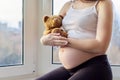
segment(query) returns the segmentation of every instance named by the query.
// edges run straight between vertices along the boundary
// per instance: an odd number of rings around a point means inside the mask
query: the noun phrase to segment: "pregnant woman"
[[[47,35],[43,35],[40,40],[42,44],[52,46],[60,46],[59,51],[59,58],[63,66],[63,67],[58,68],[44,75],[37,79],[38,80],[112,80],[112,75],[111,68],[108,61],[106,51],[109,45],[111,37],[112,29],[113,18],[112,1],[110,0],[74,0],[66,3],[65,4],[60,11],[59,15],[62,15],[63,17],[63,23],[62,21],[63,26],[62,27],[66,30],[68,34],[68,38],[61,37],[59,33],[52,33]]]

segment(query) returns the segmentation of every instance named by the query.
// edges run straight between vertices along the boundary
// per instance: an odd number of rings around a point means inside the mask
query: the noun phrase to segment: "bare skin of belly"
[[[60,48],[59,51],[59,58],[61,62],[66,69],[70,69],[75,67],[79,65],[92,58],[99,55],[104,55],[104,54],[90,53],[84,52],[80,50],[69,47],[63,47],[65,48]]]

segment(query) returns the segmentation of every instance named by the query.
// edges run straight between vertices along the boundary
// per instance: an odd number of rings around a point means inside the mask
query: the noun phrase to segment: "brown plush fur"
[[[43,21],[44,21],[45,29],[44,31],[44,35],[46,35],[50,33],[60,33],[61,36],[66,37],[67,37],[67,33],[62,29],[61,30],[62,22],[62,18],[63,20],[62,16],[58,15],[60,16],[54,15],[52,16],[44,16]]]

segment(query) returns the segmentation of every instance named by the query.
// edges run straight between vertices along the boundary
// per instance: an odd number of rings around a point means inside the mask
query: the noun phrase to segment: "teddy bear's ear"
[[[49,17],[50,16],[44,16],[43,21],[46,22]]]

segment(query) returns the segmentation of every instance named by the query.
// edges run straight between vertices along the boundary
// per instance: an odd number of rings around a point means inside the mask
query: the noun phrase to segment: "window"
[[[53,14],[57,15],[64,4],[68,1],[71,1],[69,0],[53,0]],[[58,6],[58,4],[59,4],[59,5]]]
[[[35,12],[30,14],[30,10],[34,11],[33,8],[36,4],[34,6],[35,0],[0,0],[0,75],[1,73],[0,78],[3,78],[8,77],[21,75],[34,73],[35,71],[35,66],[34,59],[36,52],[35,52],[36,47],[35,43],[36,37],[33,37],[37,34],[33,33],[34,31],[36,29],[32,29],[33,31],[32,33],[31,30],[31,28],[34,26],[38,26],[31,20],[35,18],[29,18],[32,14],[32,17],[36,17],[33,15],[36,15]],[[31,8],[32,6],[32,9],[28,9]],[[27,36],[30,35],[32,36]],[[32,4],[34,5],[31,5]],[[28,16],[25,16],[26,15]]]
[[[24,43],[23,45],[24,41],[22,40],[24,40],[23,27],[22,29],[23,25],[22,27],[23,22],[22,22],[23,20],[22,19],[23,15],[22,10],[22,0],[12,0],[14,1],[6,0],[0,0],[0,67],[19,65],[23,64],[23,58],[24,60],[23,56],[24,52],[23,54]]]
[[[113,7],[114,11],[114,15],[113,28],[113,33],[110,46],[108,49],[108,52],[109,60],[111,64],[112,65],[116,66],[120,65],[120,57],[119,59],[120,55],[119,52],[120,54],[120,41],[119,43],[120,35],[120,12],[117,10],[120,10],[119,7],[120,7],[119,3],[120,5],[120,1],[118,0],[113,0],[114,8]]]
[[[53,15],[58,15],[61,8],[64,4],[66,2],[70,0],[53,0],[53,11],[52,9],[53,13],[52,11]],[[60,62],[58,56],[58,47],[52,47],[52,64],[60,64]],[[58,4],[59,4],[59,5],[58,6]]]

